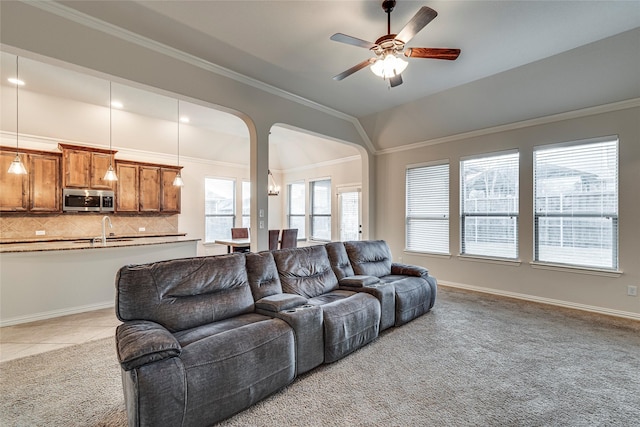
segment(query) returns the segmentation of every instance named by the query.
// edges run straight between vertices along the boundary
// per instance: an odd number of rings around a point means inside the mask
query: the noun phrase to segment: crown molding
[[[566,112],[512,123],[468,132],[453,135],[391,148],[376,151],[374,155],[382,155],[405,151],[412,150],[434,145],[446,143],[513,130],[567,120],[632,108],[640,107],[640,97],[627,100]]]
[[[352,123],[370,152],[375,154],[376,149],[357,118],[342,112],[281,89],[253,78],[249,77],[164,44],[80,12],[72,8],[56,2],[43,0],[30,1],[21,0],[29,5],[85,26],[110,35],[192,65],[234,80],[271,94],[308,107]]]

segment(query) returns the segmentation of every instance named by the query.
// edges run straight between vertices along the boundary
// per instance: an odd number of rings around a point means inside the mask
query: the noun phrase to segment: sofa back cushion
[[[285,249],[273,252],[273,256],[275,260],[283,290],[284,292],[297,294],[307,298],[313,298],[338,288],[338,280],[332,269],[325,246],[320,245],[316,246]]]
[[[266,251],[258,253],[250,253],[246,254],[246,265],[249,283],[254,300],[258,301],[263,298],[276,294],[282,294],[282,288],[279,276],[273,255],[270,251]]]
[[[149,320],[160,324],[172,332],[178,331],[221,320],[245,313],[254,312],[254,302],[248,282],[244,253],[227,255],[179,259],[139,265],[129,265],[121,268],[116,275],[116,314],[120,320]]]
[[[353,269],[356,275],[364,275],[380,277],[388,275],[391,273],[392,256],[389,248],[386,242],[382,240],[372,240],[368,241],[353,241],[345,242],[344,245]]]
[[[338,280],[355,275],[343,242],[332,242],[325,245],[332,268],[338,279]]]

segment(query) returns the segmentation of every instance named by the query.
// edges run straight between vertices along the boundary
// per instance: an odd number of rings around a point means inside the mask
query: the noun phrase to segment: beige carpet
[[[388,426],[599,426],[640,426],[640,323],[470,292],[441,288],[434,310],[409,324],[383,333],[378,340],[340,361],[319,368],[297,379],[290,386],[221,424],[225,426],[315,426],[373,425]],[[119,371],[112,340],[107,339],[0,364],[0,425],[13,426],[126,426]]]

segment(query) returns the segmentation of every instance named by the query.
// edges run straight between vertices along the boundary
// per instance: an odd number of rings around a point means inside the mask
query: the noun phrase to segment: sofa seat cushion
[[[409,276],[404,275],[391,274],[380,277],[380,282],[385,284],[389,283],[393,283],[404,279],[408,277]]]
[[[175,333],[174,336],[183,348],[188,346],[193,343],[209,337],[248,325],[268,320],[271,318],[258,314],[252,313],[237,316],[232,318],[210,323],[205,325]]]
[[[322,306],[324,326],[325,363],[331,363],[347,355],[370,342],[378,336],[381,312],[379,301],[373,296],[366,293],[356,293],[346,298],[338,299]]]
[[[184,366],[186,386],[186,403],[184,425],[208,425],[228,417],[248,407],[292,382],[295,377],[296,367],[294,331],[281,319],[267,319],[246,324],[203,338],[184,347],[180,358]]]
[[[307,303],[313,305],[318,305],[320,306],[348,298],[355,294],[355,292],[342,290],[335,290],[319,296],[308,300]]]
[[[431,307],[431,288],[425,280],[419,277],[409,276],[392,283],[395,289],[396,299],[395,326],[400,326],[416,318],[429,311]]]

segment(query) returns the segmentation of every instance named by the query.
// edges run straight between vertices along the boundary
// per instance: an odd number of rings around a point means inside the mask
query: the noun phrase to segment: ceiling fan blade
[[[390,78],[389,77],[390,87],[394,87],[398,86],[403,83],[403,81],[401,75],[402,74],[399,74]]]
[[[460,53],[460,49],[438,48],[406,48],[404,51],[404,55],[408,57],[417,58],[428,58],[449,60],[453,60],[457,59]]]
[[[371,42],[360,39],[340,33],[336,33],[330,37],[331,40],[351,45],[364,48],[369,49],[375,48],[377,45]]]
[[[373,58],[370,58],[366,60],[333,77],[334,80],[339,81],[364,68],[373,63],[377,59]]]
[[[395,38],[407,44],[415,35],[437,16],[437,12],[427,6],[423,6],[396,36]]]

